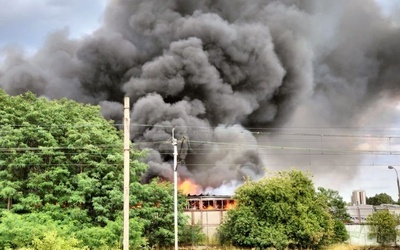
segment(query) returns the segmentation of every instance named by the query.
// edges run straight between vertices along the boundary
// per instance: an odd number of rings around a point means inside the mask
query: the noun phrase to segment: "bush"
[[[228,211],[228,213],[219,229],[219,235],[222,243],[229,244],[241,247],[257,247],[263,249],[271,247],[278,249],[303,249],[310,248],[315,249],[329,244],[334,236],[334,221],[329,213],[329,209],[326,199],[316,193],[315,189],[312,182],[308,176],[300,171],[293,170],[286,172],[279,172],[269,178],[264,178],[258,181],[252,182],[248,181],[236,190],[234,198],[238,201],[236,208]]]
[[[57,236],[57,231],[50,231],[43,234],[45,235],[41,238],[35,238],[33,241],[33,248],[36,250],[50,250],[48,249],[55,250],[89,250],[89,248],[87,247],[79,248],[79,240],[73,237],[68,239],[61,237]]]

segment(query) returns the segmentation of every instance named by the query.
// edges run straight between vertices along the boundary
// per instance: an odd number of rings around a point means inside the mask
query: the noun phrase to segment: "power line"
[[[205,151],[220,150],[239,150],[278,150],[301,151],[313,151],[336,152],[355,152],[370,153],[391,152],[391,153],[400,152],[397,150],[372,150],[374,149],[362,150],[341,148],[317,147],[313,147],[297,146],[299,147],[281,145],[265,144],[255,143],[229,142],[207,141],[187,140],[192,144],[210,145],[214,146],[218,146],[218,148],[209,149],[197,148],[196,147],[196,151],[205,150]],[[73,146],[75,147],[68,146],[46,147],[42,146],[36,147],[1,147],[0,152],[5,151],[7,152],[12,151],[32,151],[55,150],[82,150],[95,151],[99,149],[109,149],[118,148],[122,147],[122,144],[101,144],[99,145],[90,145],[79,147]],[[169,141],[140,141],[132,144],[136,145],[148,145],[161,144],[165,143],[167,145]]]
[[[247,132],[258,135],[299,135],[304,136],[345,137],[368,137],[387,138],[391,135],[367,135],[345,134],[334,134],[321,131],[320,133],[312,132],[314,133],[302,133],[284,132],[282,131],[305,130],[350,130],[375,132],[379,131],[384,132],[389,131],[400,134],[400,129],[400,128],[386,127],[286,127],[282,128],[274,127],[240,127],[243,132]],[[85,123],[79,124],[70,124],[66,125],[62,124],[53,124],[49,125],[41,124],[0,124],[0,127],[29,127],[52,128],[76,128],[83,127],[106,126],[110,125],[115,126],[121,126],[124,124],[114,123]],[[203,130],[209,130],[200,133],[215,133],[215,129],[222,127],[218,126],[202,126],[180,125],[144,124],[132,123],[129,126],[134,127],[166,128],[172,129],[173,127],[178,128],[188,128],[200,131]],[[235,129],[234,126],[225,126],[227,132],[232,132],[231,129]],[[400,135],[399,136],[395,136],[392,138],[400,138]],[[264,132],[269,129],[271,131]]]

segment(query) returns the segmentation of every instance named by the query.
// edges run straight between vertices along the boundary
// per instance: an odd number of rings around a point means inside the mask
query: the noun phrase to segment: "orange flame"
[[[227,210],[232,209],[236,207],[236,203],[234,201],[229,203],[228,203],[226,207]]]
[[[192,181],[188,179],[185,180],[179,183],[178,188],[178,189],[182,191],[183,194],[190,194],[194,195],[196,194],[200,194],[202,189],[201,187]]]

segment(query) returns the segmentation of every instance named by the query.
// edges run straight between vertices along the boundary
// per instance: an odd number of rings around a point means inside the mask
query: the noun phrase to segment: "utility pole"
[[[125,97],[124,100],[124,171],[123,194],[123,250],[129,250],[129,196],[130,174],[130,116],[129,97]]]
[[[174,164],[173,168],[174,172],[174,216],[174,223],[175,243],[175,250],[178,250],[178,212],[177,187],[178,189],[177,182],[177,154],[178,156],[177,147],[177,141],[174,136],[174,132],[175,128],[172,128],[172,144],[174,147]]]

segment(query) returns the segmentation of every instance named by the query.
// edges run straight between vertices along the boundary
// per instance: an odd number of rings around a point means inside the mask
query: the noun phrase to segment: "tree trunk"
[[[11,197],[8,197],[7,206],[7,210],[10,211],[12,202]]]

